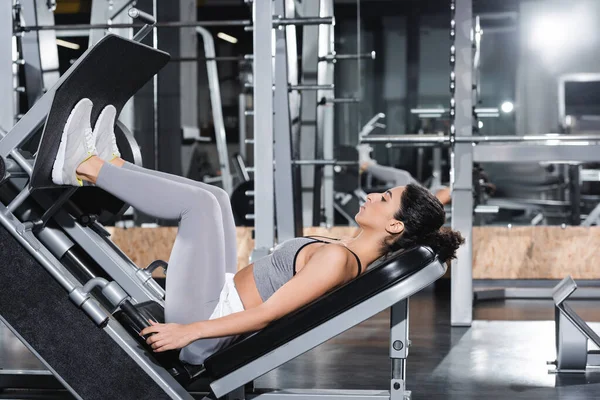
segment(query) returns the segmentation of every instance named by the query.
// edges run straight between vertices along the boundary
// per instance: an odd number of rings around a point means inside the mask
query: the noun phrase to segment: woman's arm
[[[213,320],[201,321],[186,325],[174,324],[160,324],[152,323],[151,327],[145,329],[141,332],[142,336],[155,333],[146,340],[157,352],[184,347],[195,340],[210,338],[230,336],[261,330],[271,322],[317,299],[324,294],[348,280],[347,267],[348,259],[348,251],[337,245],[327,245],[316,251],[304,268],[260,306]]]

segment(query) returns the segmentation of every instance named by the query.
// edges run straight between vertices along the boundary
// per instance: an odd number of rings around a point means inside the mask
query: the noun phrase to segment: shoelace
[[[88,129],[85,129],[84,135],[85,134],[86,147],[89,149],[95,149],[95,142],[92,129]]]

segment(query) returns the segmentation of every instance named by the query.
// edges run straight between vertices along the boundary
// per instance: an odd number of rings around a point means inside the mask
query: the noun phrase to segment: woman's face
[[[390,224],[396,224],[399,222],[394,219],[394,215],[400,207],[402,193],[404,189],[403,185],[386,191],[382,193],[370,193],[367,197],[367,201],[361,206],[359,212],[355,215],[355,220],[361,228],[369,228],[377,230],[386,230],[390,234]],[[392,230],[397,229],[392,226]]]

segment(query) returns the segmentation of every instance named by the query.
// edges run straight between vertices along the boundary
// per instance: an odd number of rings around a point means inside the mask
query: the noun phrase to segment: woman
[[[135,166],[121,159],[115,140],[113,129],[116,113],[114,107],[108,106],[101,113],[92,132],[90,124],[92,102],[84,98],[76,106],[67,121],[52,173],[55,184],[81,186],[84,181],[94,184],[144,212],[158,218],[179,220],[179,230],[171,253],[166,288],[165,324],[153,323],[140,334],[151,335],[146,341],[158,352],[181,348],[180,359],[192,364],[200,364],[209,356],[232,341],[237,335],[262,329],[271,322],[305,305],[363,273],[368,265],[389,252],[417,245],[429,245],[437,252],[441,261],[450,260],[463,240],[459,233],[448,230],[440,230],[445,218],[442,204],[426,190],[416,185],[394,188],[382,194],[370,194],[367,201],[355,217],[362,230],[356,237],[345,240],[298,238],[279,244],[272,253],[236,273],[236,243],[235,228],[228,198],[224,191],[201,183]]]
[[[379,165],[376,161],[371,158],[370,154],[374,148],[367,144],[360,144],[356,147],[358,151],[360,172],[367,172],[377,179],[387,182],[391,186],[405,186],[409,184],[414,184],[419,183],[408,171],[392,167]],[[443,205],[451,203],[451,192],[450,188],[444,185],[433,185],[427,189],[437,197]]]

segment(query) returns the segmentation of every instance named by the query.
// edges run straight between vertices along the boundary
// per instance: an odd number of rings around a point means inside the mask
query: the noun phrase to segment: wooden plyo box
[[[572,275],[574,279],[600,279],[600,272],[594,257],[600,243],[600,227],[577,227],[534,226],[530,227],[473,227],[473,279],[561,279],[568,275]],[[139,266],[146,266],[156,259],[168,260],[177,231],[177,227],[159,227],[157,228],[108,228],[115,244]],[[251,228],[237,228],[238,270],[246,266],[254,245]],[[330,229],[314,227],[304,229],[305,236],[324,236],[337,238],[355,235],[359,229],[350,227],[334,227]],[[156,275],[161,277],[162,271],[158,270]]]

